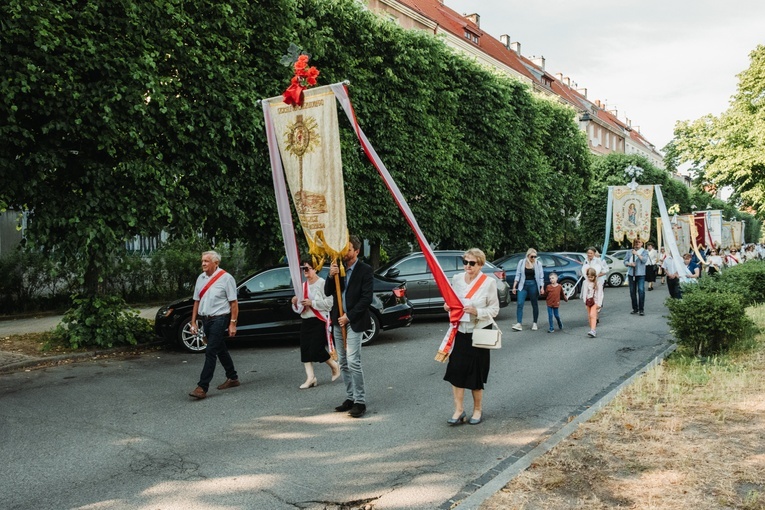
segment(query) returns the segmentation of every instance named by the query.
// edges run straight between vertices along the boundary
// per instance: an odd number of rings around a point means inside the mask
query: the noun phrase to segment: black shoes
[[[629,313],[633,314],[637,314],[638,312],[639,311],[634,309]]]
[[[339,406],[335,407],[335,411],[338,412],[346,412],[351,410],[354,404],[352,400],[347,399]]]
[[[642,311],[639,311],[639,315],[642,316],[644,316],[644,311],[640,310]]]
[[[350,416],[354,418],[359,418],[363,416],[365,414],[366,410],[366,405],[364,404],[358,403],[354,403],[349,413]]]

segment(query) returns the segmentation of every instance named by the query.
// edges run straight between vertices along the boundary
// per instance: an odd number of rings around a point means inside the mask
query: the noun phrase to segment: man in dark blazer
[[[343,315],[339,313],[338,299],[336,295],[335,274],[339,274],[339,268],[335,260],[330,267],[329,277],[325,283],[325,294],[335,296],[331,313],[335,346],[346,390],[346,400],[334,409],[338,412],[348,412],[353,418],[359,418],[366,413],[366,401],[364,387],[364,380],[361,361],[361,346],[362,334],[372,327],[369,308],[373,299],[373,270],[370,266],[358,260],[361,242],[357,236],[350,236],[348,252],[343,258],[346,275],[340,278],[343,306]],[[346,331],[347,349],[343,341],[343,327]]]

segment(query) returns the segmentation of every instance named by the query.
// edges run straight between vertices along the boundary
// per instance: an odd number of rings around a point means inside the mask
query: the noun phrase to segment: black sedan
[[[247,278],[237,286],[239,310],[236,339],[261,339],[290,337],[298,338],[300,329],[300,316],[292,310],[291,300],[294,295],[288,267],[279,267],[261,271]],[[375,275],[374,280],[374,298],[370,307],[372,327],[362,335],[362,344],[375,339],[381,331],[411,325],[413,309],[406,296],[406,282]],[[191,352],[204,352],[205,344],[201,321],[197,323],[200,333],[195,335],[190,332],[190,321],[194,300],[188,298],[174,302],[159,309],[156,315],[155,324],[156,333],[171,342],[176,341]],[[328,268],[323,268],[319,273],[322,278],[327,278]]]

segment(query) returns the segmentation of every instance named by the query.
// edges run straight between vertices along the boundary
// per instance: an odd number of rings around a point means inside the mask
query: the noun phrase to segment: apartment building
[[[473,58],[480,63],[491,67],[529,85],[535,93],[553,97],[577,110],[580,129],[586,133],[590,150],[593,154],[602,155],[611,153],[638,154],[645,156],[657,167],[664,168],[663,155],[627,120],[619,120],[617,112],[598,100],[593,101],[587,98],[587,88],[581,88],[568,77],[561,74],[552,75],[546,70],[544,57],[526,57],[522,54],[520,41],[512,41],[508,34],[503,34],[497,39],[480,28],[480,14],[476,13],[465,15],[458,13],[444,4],[443,0],[366,0],[368,8],[407,29],[424,30],[443,37],[447,45]]]

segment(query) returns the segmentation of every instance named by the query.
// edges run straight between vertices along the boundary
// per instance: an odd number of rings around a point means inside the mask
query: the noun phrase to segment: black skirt
[[[301,356],[301,362],[305,363],[312,362],[326,362],[330,357],[327,351],[326,326],[324,322],[317,318],[314,317],[301,320],[300,344]]]
[[[444,380],[456,387],[474,390],[482,390],[487,381],[490,368],[490,350],[472,347],[472,334],[457,332],[454,347],[449,357]]]
[[[654,265],[647,265],[646,267],[645,282],[652,283],[656,282],[656,278],[658,271],[658,267],[660,266]]]

